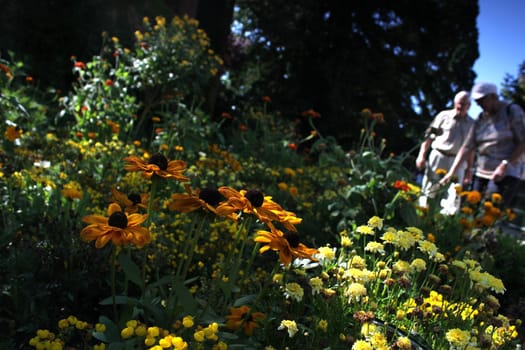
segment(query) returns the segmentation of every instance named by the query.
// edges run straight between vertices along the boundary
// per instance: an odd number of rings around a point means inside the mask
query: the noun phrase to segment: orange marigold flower
[[[492,192],[491,197],[492,202],[496,204],[500,204],[502,202],[502,198],[501,194],[497,193],[493,193]]]
[[[410,188],[406,182],[402,180],[396,180],[393,186],[395,188],[406,192],[410,190]]]
[[[150,178],[154,175],[164,178],[172,178],[184,182],[189,181],[189,178],[183,175],[186,168],[186,163],[181,160],[173,160],[169,161],[164,155],[157,153],[150,157],[147,163],[143,160],[136,156],[130,156],[123,159],[127,163],[124,168],[128,171],[133,171],[142,172],[143,177]]]
[[[287,147],[290,149],[295,151],[295,149],[296,151],[298,147],[297,144],[293,143],[288,143]]]
[[[496,219],[497,218],[487,213],[486,214],[482,216],[481,221],[482,225],[487,226],[491,226],[495,223]]]
[[[251,309],[246,305],[236,308],[230,308],[230,315],[226,315],[226,325],[228,329],[233,330],[237,330],[243,328],[244,334],[250,336],[253,334],[254,328],[258,327],[257,320],[262,319],[266,316],[262,313],[258,312],[251,312]]]
[[[473,209],[469,207],[461,207],[460,211],[465,214],[469,215],[473,213]]]
[[[465,229],[470,229],[472,225],[471,226],[471,222],[467,219],[465,218],[461,218],[460,217],[459,222]]]
[[[128,214],[122,211],[120,206],[116,203],[111,203],[108,208],[108,217],[97,215],[87,215],[81,220],[89,225],[83,229],[80,234],[81,238],[87,241],[91,241],[95,240],[95,248],[102,248],[110,241],[117,246],[122,246],[132,244],[142,247],[151,241],[151,235],[147,228],[140,226],[147,218],[148,215],[135,214]]]
[[[110,127],[113,133],[118,134],[120,131],[120,126],[119,124],[114,122],[110,120],[107,120],[106,122]]]
[[[300,114],[304,117],[319,118],[321,117],[321,114],[318,112],[312,109],[309,109],[304,111]]]
[[[442,168],[438,168],[437,170],[436,168],[435,174],[439,176],[443,176],[447,174],[447,170]]]
[[[25,82],[28,84],[30,84],[34,83],[34,78],[31,76],[26,76],[25,78]]]
[[[230,113],[226,112],[222,112],[221,115],[222,118],[229,119],[233,119],[233,117]]]
[[[74,63],[74,67],[77,68],[82,69],[86,69],[86,66],[84,62],[78,61]]]
[[[515,213],[512,209],[508,208],[505,211],[508,219],[511,221],[515,219],[516,218],[516,214]]]
[[[5,131],[4,134],[5,138],[10,141],[12,142],[21,137],[22,133],[22,129],[17,126],[8,126]]]
[[[481,193],[478,191],[467,191],[466,194],[466,199],[468,203],[473,204],[478,204],[481,200]]]
[[[239,126],[239,130],[244,131],[248,131],[249,129],[249,127],[245,124],[240,124]]]
[[[268,224],[270,231],[260,230],[257,233],[253,241],[265,244],[258,250],[261,254],[269,250],[278,251],[280,261],[285,265],[289,265],[294,257],[299,258],[305,258],[316,261],[313,255],[318,253],[318,250],[314,248],[310,248],[299,242],[299,235],[295,232],[291,231],[284,233],[280,230],[276,229],[272,224]]]
[[[384,123],[384,117],[383,113],[379,112],[380,113],[372,113],[370,118],[373,120],[377,121],[379,123]]]
[[[10,69],[10,68],[3,64],[0,64],[0,70],[2,70],[5,74],[7,78],[11,80],[14,77]]]

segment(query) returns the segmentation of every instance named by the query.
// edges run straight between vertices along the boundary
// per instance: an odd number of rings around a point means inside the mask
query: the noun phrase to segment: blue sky
[[[506,73],[516,77],[518,72],[519,65],[525,61],[525,0],[479,0],[480,12],[477,21],[479,36],[478,40],[480,56],[473,67],[477,75],[476,81],[488,81],[495,84],[500,88]],[[473,100],[469,114],[475,118],[481,110]]]

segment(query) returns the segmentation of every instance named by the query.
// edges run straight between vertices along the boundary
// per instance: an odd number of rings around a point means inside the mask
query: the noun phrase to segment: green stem
[[[145,227],[149,230],[151,230],[151,225],[153,214],[153,203],[154,203],[158,185],[161,178],[154,174],[151,179],[152,181],[151,183],[150,194],[148,202],[147,215],[148,215],[147,219],[145,223]],[[142,284],[141,289],[143,294],[145,292],[146,276],[146,269],[147,253],[145,249],[143,249],[142,254],[142,265],[141,276]]]
[[[117,247],[113,247],[113,251],[112,252],[110,261],[111,265],[111,282],[112,302],[113,314],[115,322],[116,323],[118,324],[118,317],[116,301],[116,263],[118,251],[117,253]]]
[[[186,259],[182,273],[180,276],[182,276],[182,280],[185,280],[194,255],[195,249],[201,236],[202,229],[206,221],[207,215],[199,223],[197,229],[193,231],[193,235],[187,242],[184,251],[184,255]],[[179,273],[176,274],[179,276]]]

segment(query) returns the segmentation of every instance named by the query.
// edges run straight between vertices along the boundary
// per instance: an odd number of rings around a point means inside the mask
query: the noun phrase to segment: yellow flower
[[[319,320],[318,324],[318,328],[322,330],[324,332],[326,332],[328,327],[328,322],[326,320],[322,319],[320,320]]]
[[[291,338],[298,332],[298,328],[296,322],[292,320],[282,320],[279,327],[278,326],[278,330],[282,330],[286,329],[288,332],[290,338]]]
[[[329,261],[334,259],[335,255],[334,249],[330,247],[326,246],[318,248],[319,253],[318,256],[323,259],[329,260]]]
[[[309,284],[312,289],[312,294],[315,295],[321,292],[321,291],[323,287],[323,282],[321,278],[317,277],[314,277],[310,279]]]
[[[82,191],[80,190],[80,186],[77,182],[73,181],[71,181],[63,186],[63,188],[61,191],[62,195],[67,198],[72,199],[82,199],[83,195]]]
[[[364,340],[357,340],[353,345],[351,349],[354,350],[372,350],[374,349],[370,343]]]
[[[368,242],[365,248],[365,251],[370,251],[368,252],[376,253],[385,254],[384,245],[378,242],[372,241],[373,242]]]
[[[122,329],[121,333],[121,337],[125,339],[131,338],[134,334],[134,328],[132,327],[127,327],[123,329]]]
[[[185,316],[182,321],[182,323],[185,328],[189,328],[193,327],[194,323],[193,317],[191,316]]]
[[[155,337],[159,336],[160,332],[160,329],[157,327],[148,327],[147,332],[149,337]]]
[[[304,291],[302,287],[297,283],[293,282],[285,284],[285,291],[284,293],[287,298],[290,298],[295,300],[299,303],[301,301],[304,295]]]
[[[374,235],[374,231],[373,228],[367,225],[361,225],[356,228],[356,232],[361,234],[368,235]]]
[[[373,227],[371,228],[376,228],[381,230],[383,226],[383,219],[377,216],[372,216],[368,221],[368,226]]]
[[[463,348],[468,344],[470,337],[470,332],[466,331],[464,331],[458,328],[454,328],[447,331],[446,336],[447,341],[454,347],[457,348]]]
[[[414,271],[419,272],[426,270],[426,263],[423,259],[419,258],[415,258],[411,263],[410,266]]]
[[[361,297],[366,296],[367,294],[367,290],[365,286],[360,283],[354,282],[349,285],[345,291],[345,295],[348,296],[350,301],[354,300],[359,301]]]
[[[342,238],[341,236],[341,246],[344,247],[351,247],[353,244],[352,240],[347,236],[343,236]]]
[[[408,337],[400,336],[396,341],[396,346],[400,349],[408,350],[412,349],[412,344],[409,338]]]

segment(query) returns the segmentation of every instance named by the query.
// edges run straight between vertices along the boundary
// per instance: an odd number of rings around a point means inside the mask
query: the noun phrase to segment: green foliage
[[[85,63],[73,57],[74,65],[73,71],[79,77],[72,92],[61,100],[63,108],[62,117],[65,121],[73,124],[72,131],[79,137],[92,137],[96,135],[99,140],[109,140],[114,133],[121,139],[128,142],[136,139],[150,142],[155,131],[162,127],[175,128],[181,131],[169,137],[183,138],[182,131],[195,139],[200,139],[208,134],[199,133],[206,127],[207,118],[201,114],[193,112],[203,101],[206,86],[211,78],[217,74],[221,61],[212,51],[206,34],[198,27],[198,23],[193,19],[175,17],[168,23],[164,17],[157,17],[153,26],[147,17],[143,19],[144,30],[135,32],[136,40],[131,50],[121,46],[119,39],[115,37],[107,38],[101,56],[95,56],[91,62]],[[192,107],[186,108],[189,103]]]

